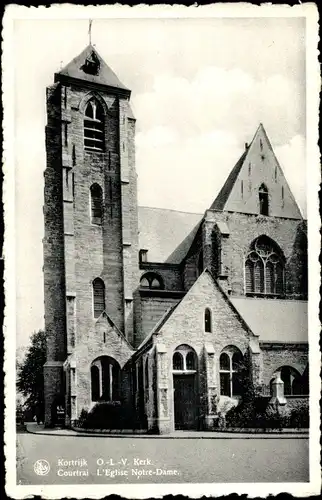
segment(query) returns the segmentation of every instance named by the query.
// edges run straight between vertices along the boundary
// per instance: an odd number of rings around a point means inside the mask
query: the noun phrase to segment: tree
[[[30,338],[31,343],[22,362],[18,364],[17,377],[17,388],[25,398],[24,409],[37,416],[37,420],[43,420],[44,416],[44,383],[43,366],[46,361],[46,336],[44,330],[39,330],[38,332],[34,332]]]

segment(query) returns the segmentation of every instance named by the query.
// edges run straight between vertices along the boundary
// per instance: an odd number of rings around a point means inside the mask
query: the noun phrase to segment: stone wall
[[[268,217],[250,214],[210,211],[206,213],[204,232],[204,243],[209,252],[210,257],[206,264],[213,270],[218,267],[218,260],[221,264],[221,273],[227,274],[232,294],[244,295],[244,263],[251,244],[256,238],[262,235],[266,235],[276,242],[284,254],[286,263],[285,268],[286,294],[288,298],[305,298],[307,287],[305,283],[307,272],[305,268],[307,264],[306,253],[306,237],[304,229],[304,222],[298,219],[290,219],[279,217]],[[229,231],[228,235],[222,236],[220,246],[213,235],[215,226],[217,222],[225,223]]]

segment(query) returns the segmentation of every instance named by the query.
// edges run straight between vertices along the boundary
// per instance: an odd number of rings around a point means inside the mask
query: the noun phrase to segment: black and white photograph
[[[16,499],[38,494],[47,498],[98,498],[114,492],[128,498],[154,497],[170,493],[191,496],[243,493],[260,497],[283,492],[304,496],[320,493],[320,452],[319,253],[320,249],[318,199],[320,168],[318,144],[319,75],[318,52],[318,14],[314,3],[294,6],[231,4],[202,7],[162,6],[123,6],[83,7],[64,4],[41,8],[7,6],[3,22],[4,187],[5,337],[5,442],[7,494]]]

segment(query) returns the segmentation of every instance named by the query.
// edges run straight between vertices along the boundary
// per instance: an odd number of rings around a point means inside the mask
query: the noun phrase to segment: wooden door
[[[195,430],[197,427],[197,401],[195,387],[195,375],[174,375],[174,405],[175,429]]]

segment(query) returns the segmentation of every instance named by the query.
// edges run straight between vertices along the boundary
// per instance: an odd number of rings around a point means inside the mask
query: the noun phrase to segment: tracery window
[[[94,98],[89,101],[87,105],[85,110],[84,125],[84,146],[85,150],[92,151],[104,151],[104,112],[102,107],[100,103]]]
[[[284,295],[284,258],[278,246],[269,238],[265,236],[259,236],[252,245],[251,249],[246,258],[245,265],[245,289],[246,293],[255,293],[267,295]]]

